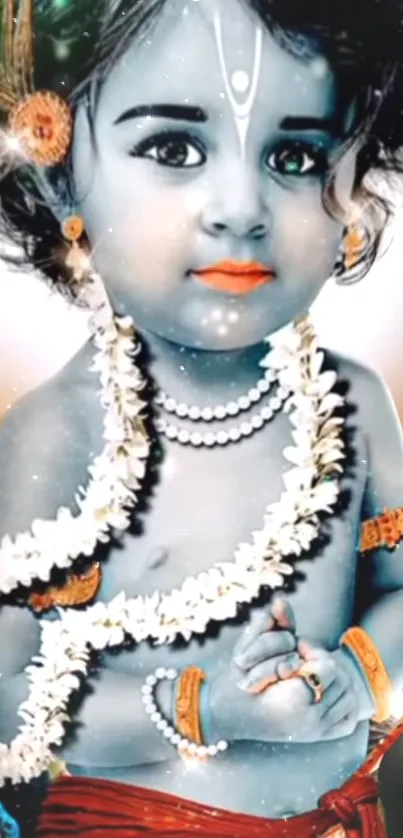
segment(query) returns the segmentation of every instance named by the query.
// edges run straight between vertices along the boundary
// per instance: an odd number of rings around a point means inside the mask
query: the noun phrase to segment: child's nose
[[[207,200],[203,211],[202,224],[205,231],[209,234],[216,237],[228,234],[238,238],[260,239],[267,235],[270,227],[269,212],[262,195],[262,190],[256,173],[249,174],[242,168],[234,169],[231,173],[228,169],[218,179],[214,178],[214,187],[211,183],[212,191]]]

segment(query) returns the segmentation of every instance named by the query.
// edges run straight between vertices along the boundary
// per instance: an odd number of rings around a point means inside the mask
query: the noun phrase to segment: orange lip
[[[258,287],[268,282],[275,277],[275,273],[262,264],[257,262],[251,261],[246,262],[226,260],[214,265],[194,272],[201,281],[219,291],[238,295],[249,293]]]

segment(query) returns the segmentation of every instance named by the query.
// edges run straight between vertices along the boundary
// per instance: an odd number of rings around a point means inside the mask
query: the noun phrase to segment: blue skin
[[[96,119],[97,156],[88,140],[84,108],[75,125],[74,182],[96,262],[111,294],[133,315],[153,358],[151,373],[160,386],[181,401],[198,404],[224,403],[254,384],[261,339],[310,307],[332,269],[343,226],[328,216],[322,204],[323,161],[332,157],[335,141],[327,132],[284,128],[284,121],[296,116],[319,120],[334,115],[337,101],[335,79],[313,75],[309,67],[284,51],[265,32],[259,89],[251,117],[245,159],[241,155],[232,112],[220,93],[222,85],[209,18],[193,18],[217,1],[192,4],[188,16],[162,18],[149,44],[135,44],[104,85]],[[338,785],[358,767],[366,752],[368,724],[375,709],[364,676],[349,655],[337,648],[342,633],[357,620],[354,582],[363,569],[371,571],[371,597],[361,622],[375,642],[397,689],[402,683],[402,670],[403,548],[392,555],[383,550],[360,561],[355,554],[360,521],[384,507],[402,504],[403,447],[397,418],[378,378],[342,358],[330,359],[341,380],[349,382],[350,424],[356,467],[347,471],[342,484],[350,500],[345,513],[328,521],[329,538],[319,556],[296,563],[301,577],[282,608],[252,607],[244,626],[224,624],[217,633],[179,648],[142,646],[117,656],[108,655],[76,717],[77,735],[62,752],[74,773],[101,776],[180,795],[215,806],[272,817],[315,807],[319,795]],[[121,548],[111,549],[98,599],[109,600],[123,588],[128,596],[172,588],[226,557],[260,525],[263,508],[282,491],[283,448],[290,443],[288,421],[280,415],[272,425],[240,446],[214,452],[181,450],[167,444],[160,478],[140,537],[128,534]],[[88,346],[57,378],[8,416],[0,435],[0,490],[1,534],[21,532],[37,517],[51,517],[59,505],[70,505],[78,486],[85,481],[89,451],[100,451],[103,418]],[[153,725],[146,723],[140,694],[145,675],[158,666],[203,666],[208,674],[211,740],[224,737],[232,744],[222,759],[211,760],[206,771],[189,772]],[[0,631],[14,642],[0,651],[0,740],[7,741],[16,733],[15,709],[26,696],[25,667],[38,648],[38,624],[28,611],[3,607],[0,616]],[[228,257],[256,259],[275,268],[277,279],[244,298],[207,291],[191,274],[192,270]],[[180,139],[167,145],[166,132],[178,138],[178,120],[155,117],[115,123],[128,107],[150,103],[202,103],[210,116],[204,124],[180,123]],[[284,679],[260,695],[250,694],[256,682],[295,667],[308,648],[297,644],[297,633],[314,647],[309,650],[326,691],[323,702],[313,706],[311,692],[300,679]],[[226,2],[225,43],[229,67],[238,66],[237,37],[248,55],[254,44],[255,23],[242,4]],[[339,198],[349,202],[354,177],[354,158],[339,167]],[[158,697],[167,716],[172,699],[162,686]],[[161,544],[169,559],[156,565],[151,558]]]

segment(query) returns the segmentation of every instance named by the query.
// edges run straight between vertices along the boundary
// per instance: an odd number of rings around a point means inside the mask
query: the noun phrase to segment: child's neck
[[[163,390],[177,401],[203,406],[225,403],[237,398],[256,384],[257,380],[263,376],[264,371],[259,362],[269,349],[264,343],[246,349],[227,351],[209,351],[184,347],[148,333],[144,333],[143,338],[149,357],[149,370],[157,387]]]

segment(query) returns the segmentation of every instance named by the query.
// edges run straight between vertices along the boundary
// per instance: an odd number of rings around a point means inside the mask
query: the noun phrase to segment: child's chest
[[[108,600],[123,590],[129,596],[152,594],[156,590],[166,592],[179,588],[187,577],[193,577],[219,563],[232,561],[238,544],[252,541],[252,533],[261,528],[266,507],[277,501],[284,490],[283,473],[293,466],[282,456],[285,446],[290,444],[290,428],[286,416],[278,416],[268,432],[262,432],[246,442],[223,449],[191,450],[175,444],[168,445],[156,479],[136,521],[134,532],[125,536],[121,546],[112,548],[104,568],[100,600]],[[360,451],[365,442],[356,434],[353,441],[354,452],[341,484],[343,500],[339,514],[324,519],[320,539],[308,556],[294,560],[295,574],[288,584],[286,594],[295,609],[299,633],[323,645],[332,644],[342,633],[347,616],[353,609],[361,504],[365,479]],[[201,655],[203,659],[217,653],[217,640],[224,647],[232,648],[242,627],[239,620],[225,626],[203,641]],[[250,611],[267,607],[271,597],[269,592]],[[167,660],[163,648],[161,661],[157,650],[152,650],[152,658],[157,666]],[[194,649],[190,654],[194,663]]]

